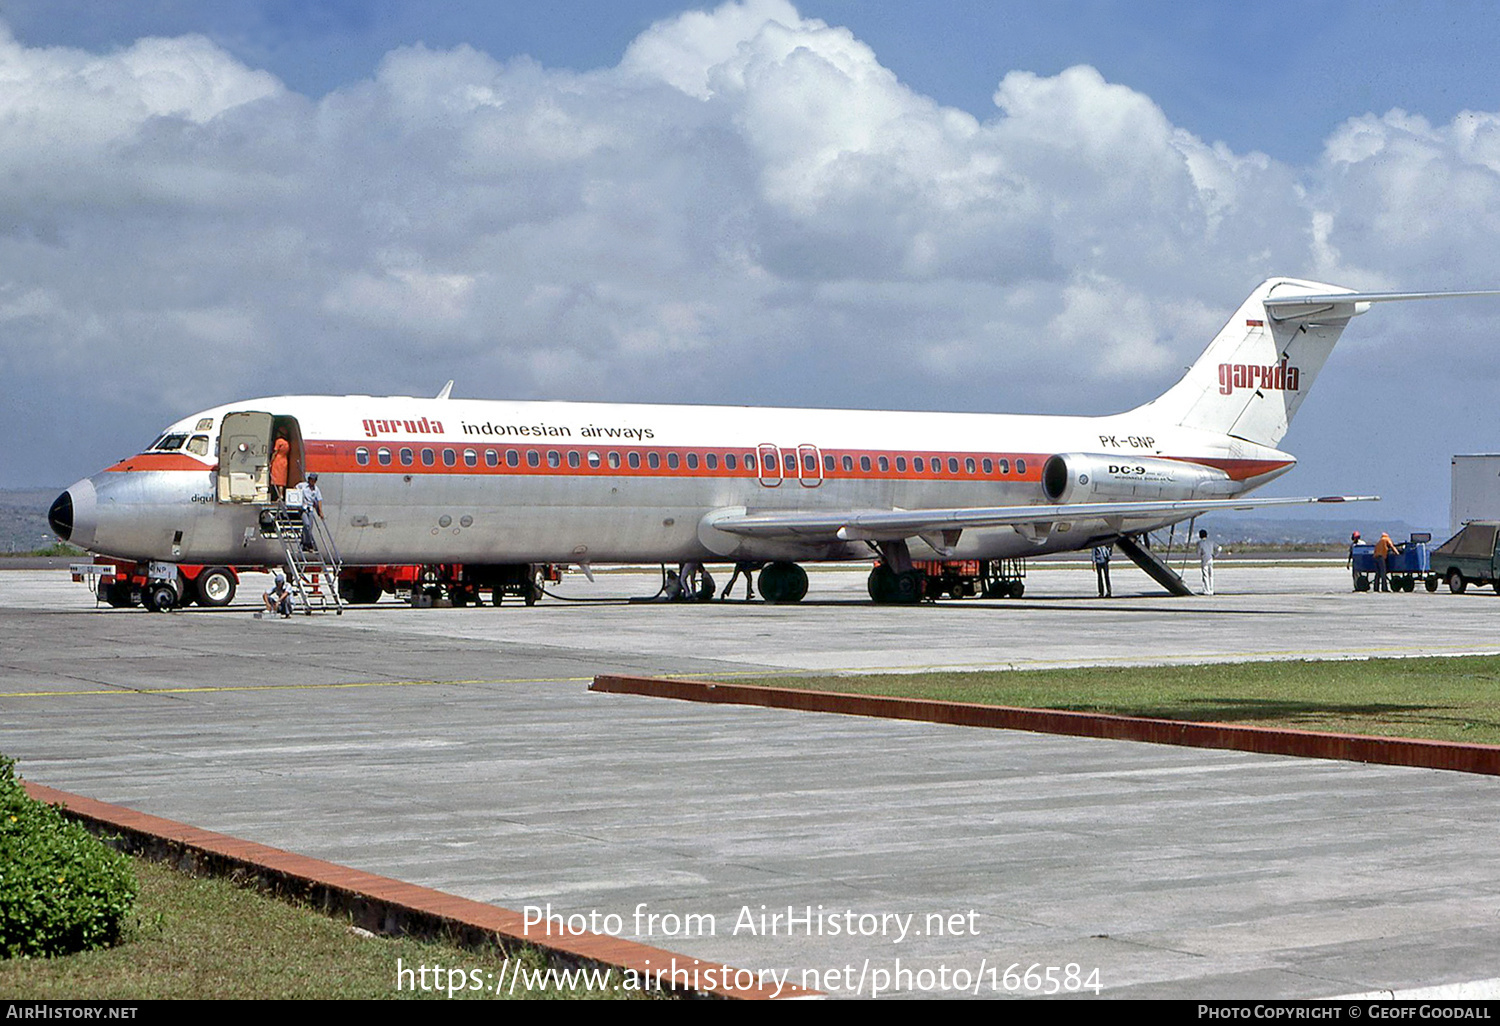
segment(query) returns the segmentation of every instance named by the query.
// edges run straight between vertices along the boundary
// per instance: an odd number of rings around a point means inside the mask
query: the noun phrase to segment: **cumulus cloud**
[[[85,472],[167,420],[218,401],[291,391],[426,392],[454,376],[459,395],[1091,412],[1122,410],[1166,388],[1253,284],[1274,273],[1314,276],[1357,286],[1460,286],[1499,281],[1500,114],[1469,111],[1443,126],[1401,111],[1352,118],[1331,136],[1319,164],[1298,169],[1175,127],[1154,100],[1081,65],[1052,76],[998,68],[993,114],[981,119],[916,94],[846,29],[802,17],[787,0],[747,0],[658,22],[632,43],[616,67],[585,73],[418,45],[391,51],[369,77],[313,102],[200,37],[143,40],[109,55],[28,47],[0,31],[0,369],[19,397],[2,416],[31,455],[5,470],[12,485]],[[59,451],[43,415],[82,380],[101,381],[92,449]],[[1470,379],[1495,376],[1495,358],[1470,359]]]

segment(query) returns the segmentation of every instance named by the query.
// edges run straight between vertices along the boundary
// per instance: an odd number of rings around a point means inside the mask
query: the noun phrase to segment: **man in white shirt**
[[[287,507],[300,508],[303,525],[302,547],[306,551],[316,550],[313,517],[323,518],[321,490],[317,486],[318,474],[313,471],[288,494]]]
[[[1214,594],[1213,581],[1213,560],[1216,547],[1210,539],[1206,530],[1200,530],[1199,539],[1197,544],[1202,580],[1202,594],[1210,596]]]

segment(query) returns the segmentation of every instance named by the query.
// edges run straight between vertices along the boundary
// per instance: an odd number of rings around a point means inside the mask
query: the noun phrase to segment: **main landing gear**
[[[770,562],[760,572],[758,586],[763,599],[770,603],[784,604],[800,602],[806,595],[808,590],[808,578],[806,572],[796,564],[788,562]]]
[[[902,541],[882,542],[877,545],[882,561],[871,571],[867,586],[872,600],[878,604],[917,604],[924,598],[927,576],[923,571],[914,567],[906,541]]]

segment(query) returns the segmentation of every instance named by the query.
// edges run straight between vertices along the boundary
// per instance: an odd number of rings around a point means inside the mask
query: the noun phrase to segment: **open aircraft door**
[[[220,431],[217,500],[226,503],[264,504],[271,501],[270,460],[275,437],[285,437],[289,444],[288,465],[288,485],[302,480],[304,460],[302,436],[296,418],[255,411],[238,411],[224,415]]]
[[[271,414],[259,412],[231,412],[223,417],[220,434],[217,499],[221,502],[248,503],[264,503],[269,501],[269,465],[273,418]]]

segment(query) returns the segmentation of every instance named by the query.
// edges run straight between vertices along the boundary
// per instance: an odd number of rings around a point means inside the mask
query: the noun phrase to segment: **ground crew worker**
[[[1359,584],[1361,577],[1361,573],[1354,569],[1354,563],[1355,547],[1361,544],[1361,536],[1359,530],[1352,531],[1348,552],[1347,568],[1351,570],[1353,586],[1356,591],[1359,590]]]
[[[1092,554],[1093,564],[1096,570],[1098,589],[1098,597],[1112,597],[1112,591],[1109,572],[1109,565],[1112,553],[1112,544],[1102,544],[1094,547]]]
[[[1375,583],[1375,590],[1381,592],[1390,592],[1389,577],[1389,561],[1397,552],[1396,546],[1391,540],[1388,533],[1383,532],[1374,549]]]
[[[1214,594],[1213,577],[1213,559],[1216,547],[1210,539],[1206,530],[1200,530],[1197,546],[1200,563],[1202,582],[1202,594],[1210,596]]]

